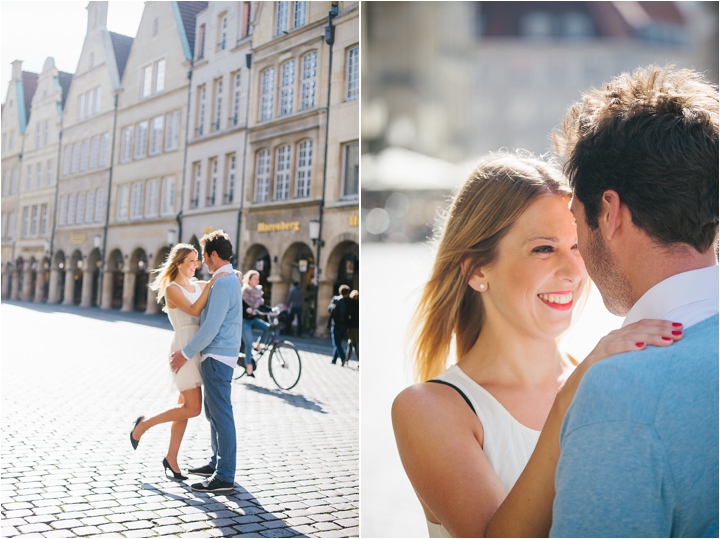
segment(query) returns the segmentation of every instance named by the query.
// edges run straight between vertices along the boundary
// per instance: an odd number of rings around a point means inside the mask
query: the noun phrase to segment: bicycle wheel
[[[286,390],[292,389],[298,383],[301,373],[301,362],[299,354],[293,344],[287,341],[283,341],[275,344],[270,354],[269,361],[269,374],[279,388]]]

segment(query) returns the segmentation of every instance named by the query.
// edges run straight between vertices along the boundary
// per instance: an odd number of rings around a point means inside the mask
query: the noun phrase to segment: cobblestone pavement
[[[236,490],[223,496],[194,492],[188,486],[201,477],[178,483],[165,478],[161,463],[168,445],[169,425],[154,427],[144,435],[136,452],[129,446],[128,433],[136,416],[153,414],[174,405],[178,395],[173,392],[165,361],[172,335],[165,321],[160,317],[7,302],[0,305],[1,325],[2,422],[1,471],[2,536],[81,537],[100,534],[119,537],[183,536],[202,537],[236,536],[251,537],[359,537],[359,504],[358,373],[356,361],[345,368],[332,365],[326,351],[310,342],[301,352],[303,371],[299,385],[288,393],[277,389],[262,362],[255,380],[242,379],[233,383],[233,403],[238,435]],[[179,458],[183,468],[206,464],[209,453],[209,426],[203,415],[189,421]]]

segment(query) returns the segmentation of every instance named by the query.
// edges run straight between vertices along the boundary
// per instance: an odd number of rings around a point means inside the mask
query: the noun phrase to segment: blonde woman
[[[416,316],[415,367],[419,384],[404,390],[393,403],[392,419],[401,461],[423,507],[431,537],[479,537],[499,533],[517,537],[548,535],[551,514],[560,424],[579,380],[590,364],[612,354],[642,349],[649,345],[667,345],[678,339],[670,322],[647,320],[605,336],[571,377],[576,362],[558,349],[557,337],[570,326],[573,308],[586,291],[587,273],[578,249],[575,221],[569,209],[570,193],[560,172],[544,161],[527,156],[497,155],[480,164],[454,198],[442,233],[430,279],[425,286]],[[445,369],[453,339],[458,363]]]
[[[215,274],[209,282],[195,280],[194,275],[199,266],[197,251],[192,245],[181,243],[173,247],[162,267],[154,272],[158,274],[150,286],[157,293],[158,304],[165,298],[166,305],[165,310],[174,330],[171,352],[183,349],[199,330],[199,316],[206,304],[210,290],[216,279],[230,274]],[[163,461],[164,470],[171,472],[173,479],[180,480],[188,479],[181,473],[177,459],[180,446],[187,424],[187,419],[200,415],[202,404],[202,395],[201,386],[203,382],[199,354],[190,360],[176,373],[172,373],[176,387],[180,392],[177,406],[148,418],[142,416],[137,419],[130,435],[131,445],[135,450],[142,435],[153,426],[172,421],[170,441],[167,454]]]
[[[252,356],[252,348],[259,349],[254,343],[253,328],[259,328],[261,331],[260,343],[265,342],[269,328],[269,324],[255,315],[254,310],[264,305],[263,292],[260,282],[260,276],[258,271],[254,270],[247,271],[243,280],[242,292],[243,312],[243,341],[245,348],[245,366],[247,375],[254,378]]]

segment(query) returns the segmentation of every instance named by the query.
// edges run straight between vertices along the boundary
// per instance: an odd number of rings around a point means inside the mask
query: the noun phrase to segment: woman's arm
[[[667,346],[682,338],[681,325],[661,320],[642,320],[610,333],[599,341],[597,346],[569,377],[557,395],[531,458],[510,493],[489,521],[485,535],[489,537],[548,537],[552,523],[552,508],[555,495],[555,474],[560,454],[560,432],[565,414],[585,373],[595,363],[607,357],[626,352],[642,350],[648,346]]]
[[[483,430],[480,421],[468,405],[454,389],[440,384],[420,384],[406,389],[395,399],[392,409],[392,421],[399,453],[406,472],[429,520],[440,523],[455,537],[481,537],[487,523],[505,496],[505,492],[482,450]]]
[[[211,277],[213,278],[202,286],[202,290],[201,294],[195,302],[191,303],[187,297],[182,292],[178,286],[167,286],[165,293],[166,299],[170,308],[178,308],[184,312],[193,316],[199,316],[202,311],[206,306],[209,294],[213,284],[219,278],[230,275],[227,273],[219,273]]]

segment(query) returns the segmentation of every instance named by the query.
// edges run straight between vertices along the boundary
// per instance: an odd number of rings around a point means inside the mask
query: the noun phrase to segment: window
[[[42,165],[41,163],[37,163],[36,168],[36,188],[40,188],[42,185]]]
[[[159,28],[159,20],[160,19],[156,18],[153,20],[152,35],[155,36],[158,34]]]
[[[41,125],[39,122],[36,127],[35,147],[38,148],[41,146]]]
[[[218,158],[212,159],[209,167],[210,171],[210,176],[208,188],[207,205],[209,207],[215,205],[216,201],[217,190],[218,174]]]
[[[291,60],[282,65],[281,76],[280,101],[280,107],[279,116],[283,116],[292,113],[293,107],[295,67],[295,60]]]
[[[50,186],[53,182],[53,162],[52,160],[48,160],[46,166],[46,185]]]
[[[241,33],[243,38],[247,37],[250,33],[251,25],[251,2],[245,0],[242,4],[242,26]]]
[[[28,207],[24,207],[23,210],[23,216],[22,233],[22,237],[28,237],[29,233],[29,220],[30,216]]]
[[[8,148],[8,138],[7,133],[6,133],[2,135],[2,151],[6,151]]]
[[[149,155],[155,155],[161,153],[162,136],[164,117],[159,115],[152,120],[152,128],[150,140],[150,144]]]
[[[102,222],[104,214],[104,207],[105,203],[104,200],[104,190],[99,188],[96,192],[95,211],[95,222]]]
[[[155,179],[148,182],[147,186],[145,217],[157,217],[158,213],[158,194],[159,180]]]
[[[197,59],[204,59],[205,41],[205,24],[201,24],[198,30],[198,42]]]
[[[27,190],[31,189],[32,185],[32,165],[28,165],[27,167],[26,184],[26,190]]]
[[[97,168],[98,164],[99,150],[99,136],[95,136],[91,138],[90,149],[90,157],[89,168],[92,169]]]
[[[11,151],[14,147],[15,137],[14,131],[12,131],[10,132],[9,141],[9,149],[11,149]],[[12,100],[11,103],[12,105]]]
[[[152,86],[152,66],[150,65],[142,68],[141,75],[141,97],[146,97],[150,95]]]
[[[312,167],[313,149],[313,142],[310,140],[304,140],[298,146],[296,174],[296,198],[306,198],[310,196]]]
[[[303,1],[296,1],[294,9],[293,28],[299,27],[305,24],[306,18],[307,2]]]
[[[46,236],[48,229],[48,204],[42,204],[40,212],[40,230],[39,232],[41,236]]]
[[[133,126],[130,126],[123,129],[122,134],[121,158],[121,162],[128,162],[131,158],[131,153],[133,133]]]
[[[230,121],[231,126],[237,126],[239,122],[240,93],[241,83],[241,72],[239,71],[234,74],[233,79],[233,94],[232,111],[232,115]]]
[[[140,182],[133,184],[132,188],[131,207],[131,219],[139,219],[142,217],[143,199],[143,194],[144,188],[143,183]]]
[[[275,186],[274,187],[274,200],[284,200],[288,199],[289,192],[291,147],[288,145],[283,145],[278,148],[276,154]]]
[[[165,66],[165,59],[155,62],[155,94],[164,90]]]
[[[357,46],[348,50],[346,66],[346,100],[349,101],[358,99],[359,93],[359,49]]]
[[[108,154],[109,136],[108,132],[102,135],[100,145],[100,149],[99,166],[107,166],[108,160]]]
[[[67,175],[70,174],[71,160],[71,153],[72,149],[70,145],[65,146],[65,153],[63,167],[63,175]]]
[[[8,218],[7,238],[8,240],[12,240],[13,238],[15,226],[15,214],[14,212],[10,212]]]
[[[344,145],[343,154],[343,182],[342,197],[357,197],[359,184],[359,165],[358,142]]]
[[[76,219],[76,224],[81,224],[84,222],[85,212],[85,193],[80,193],[77,198]]]
[[[194,178],[193,193],[193,197],[190,201],[190,207],[195,208],[199,207],[199,200],[200,196],[202,179],[201,164],[202,163],[198,162],[194,165],[195,171]]]
[[[12,195],[17,193],[19,188],[19,167],[18,169],[17,167],[13,169],[12,174],[11,192],[10,194]]]
[[[59,226],[63,226],[67,224],[68,202],[68,196],[64,196],[60,198]]]
[[[49,144],[49,120],[46,120],[44,124],[44,136],[43,145],[45,145]]]
[[[2,214],[1,235],[2,238],[5,238],[7,233],[7,214]]]
[[[38,236],[39,214],[39,207],[36,205],[32,207],[31,211],[30,234],[31,236],[36,237]]]
[[[202,85],[199,89],[198,96],[198,114],[196,124],[196,130],[198,136],[202,136],[204,131],[205,102],[206,94],[206,85]]]
[[[94,113],[99,113],[100,109],[100,103],[101,87],[96,87],[94,91],[95,95],[94,100]]]
[[[167,115],[167,126],[165,138],[165,150],[169,151],[178,149],[179,135],[180,111],[175,111]]]
[[[213,124],[213,131],[217,131],[220,129],[221,121],[222,98],[223,90],[223,82],[222,78],[215,80],[215,112]]]
[[[134,155],[136,159],[143,158],[146,156],[147,137],[148,127],[148,120],[139,123],[138,125],[135,148],[135,153]]]
[[[87,92],[86,97],[86,112],[85,116],[88,117],[92,115],[94,109],[93,104],[94,90],[91,90]]]
[[[163,216],[173,215],[175,206],[175,177],[163,178],[162,204],[161,211]]]
[[[228,159],[226,168],[227,172],[225,203],[232,204],[234,200],[234,192],[236,173],[236,154],[231,154]]]
[[[317,51],[314,51],[303,56],[302,64],[301,104],[301,110],[305,110],[313,108],[315,105],[315,96],[317,69]]]
[[[82,120],[85,109],[85,95],[84,93],[80,95],[79,94],[78,101],[77,120]]]
[[[129,187],[126,185],[122,185],[118,187],[117,220],[127,220],[128,214],[128,205]]]
[[[89,155],[89,141],[90,140],[86,139],[81,142],[81,156],[80,171],[86,171],[88,167]]]
[[[219,29],[219,35],[218,50],[225,50],[226,46],[227,38],[227,13],[221,15],[218,27]]]
[[[71,225],[75,224],[77,196],[76,194],[71,194],[68,198],[68,206],[67,225]]]
[[[95,191],[89,191],[86,196],[86,200],[85,223],[92,223],[94,219],[95,203]]]
[[[10,191],[10,175],[9,171],[5,171],[3,175],[2,193],[3,197],[9,195]]]
[[[72,173],[77,173],[79,170],[80,159],[81,153],[81,144],[76,142],[73,146],[72,167]]]
[[[267,202],[269,195],[269,183],[270,161],[270,149],[264,149],[257,152],[256,171],[255,202]]]
[[[262,75],[261,90],[260,121],[264,121],[272,119],[274,90],[275,68],[272,67],[265,70]]]
[[[277,7],[276,16],[275,35],[278,36],[287,30],[288,22],[288,17],[289,1],[280,1],[275,3]]]
[[[94,66],[94,52],[90,52],[89,64],[89,68],[92,69]]]

